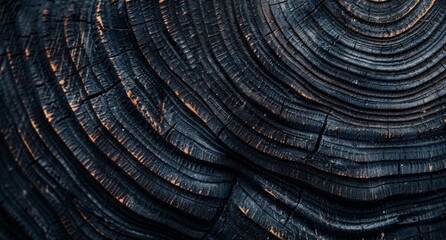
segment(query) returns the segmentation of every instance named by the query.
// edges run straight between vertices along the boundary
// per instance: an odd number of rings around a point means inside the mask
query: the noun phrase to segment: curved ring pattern
[[[288,0],[87,0],[53,1],[6,0],[0,3],[0,238],[63,239],[67,238],[208,239],[265,239],[274,237],[282,239],[409,238],[438,239],[446,236],[446,14],[446,1],[426,0],[334,0],[330,1]]]

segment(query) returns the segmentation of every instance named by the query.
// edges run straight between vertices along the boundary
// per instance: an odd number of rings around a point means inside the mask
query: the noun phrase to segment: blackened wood
[[[83,0],[61,1],[2,0],[0,8],[0,239],[269,239],[441,239],[446,237],[446,83],[445,79],[446,33],[446,2],[431,0],[226,0]]]

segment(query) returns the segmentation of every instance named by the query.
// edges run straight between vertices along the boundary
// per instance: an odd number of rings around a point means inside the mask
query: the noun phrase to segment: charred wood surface
[[[0,0],[0,239],[388,239],[441,239],[446,237],[446,10],[446,0],[436,0],[78,0]]]

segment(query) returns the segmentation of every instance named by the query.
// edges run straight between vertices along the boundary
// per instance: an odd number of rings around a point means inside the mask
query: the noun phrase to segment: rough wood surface
[[[274,239],[441,239],[446,237],[446,0],[243,0],[0,0],[0,239]]]

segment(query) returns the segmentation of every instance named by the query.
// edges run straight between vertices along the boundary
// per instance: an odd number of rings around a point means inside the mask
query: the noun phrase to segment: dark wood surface
[[[390,239],[445,239],[446,235],[446,45],[446,1],[439,0],[151,0],[0,0],[0,239]]]

